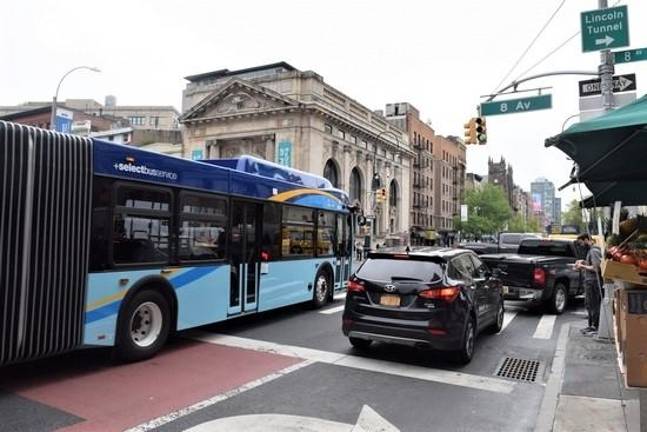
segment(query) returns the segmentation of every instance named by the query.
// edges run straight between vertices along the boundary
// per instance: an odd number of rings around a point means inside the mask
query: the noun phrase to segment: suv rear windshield
[[[378,281],[405,280],[419,280],[427,282],[437,280],[442,278],[443,270],[439,263],[428,261],[405,259],[369,258],[365,262],[361,267],[356,274],[359,278]]]
[[[519,247],[518,253],[520,254],[549,256],[574,257],[574,253],[568,242],[561,242],[542,240],[523,240]]]

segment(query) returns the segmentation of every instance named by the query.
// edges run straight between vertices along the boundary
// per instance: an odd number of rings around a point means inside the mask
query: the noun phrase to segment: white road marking
[[[536,330],[532,338],[543,339],[550,339],[552,335],[554,326],[556,319],[556,315],[543,315],[539,321],[537,325]]]
[[[255,380],[247,383],[241,386],[221,394],[216,395],[211,398],[204,400],[192,405],[154,419],[129,429],[125,432],[143,432],[151,430],[173,421],[179,418],[186,416],[199,410],[225,400],[274,380],[295,371],[312,364],[312,361],[306,360]]]
[[[317,313],[324,314],[334,314],[343,311],[345,307],[346,306],[342,304],[342,305],[325,309],[322,310]]]
[[[518,313],[519,312],[515,311],[510,312],[506,311],[505,313],[504,311],[504,318],[502,326],[501,332],[508,326]]]
[[[343,292],[339,292],[341,293],[336,294],[333,296],[334,300],[345,299],[347,294],[345,291]]]
[[[441,383],[500,393],[511,393],[515,387],[516,383],[501,379],[464,373],[405,364],[350,355],[276,343],[233,336],[200,332],[193,332],[193,338],[204,342],[289,356],[302,358],[307,360],[325,363],[352,368]]]
[[[581,316],[586,316],[589,314],[585,311],[574,311],[572,312],[571,313],[571,314]]]

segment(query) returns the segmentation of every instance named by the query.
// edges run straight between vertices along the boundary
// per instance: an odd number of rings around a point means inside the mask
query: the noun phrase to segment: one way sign
[[[613,92],[615,93],[636,90],[636,74],[626,74],[613,77]],[[601,79],[592,79],[592,80],[579,81],[579,93],[580,97],[592,96],[601,94]]]

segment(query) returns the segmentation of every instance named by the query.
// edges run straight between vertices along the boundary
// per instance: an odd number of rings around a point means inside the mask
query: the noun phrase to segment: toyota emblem
[[[393,293],[397,291],[397,287],[395,285],[391,284],[387,284],[384,286],[384,290],[389,293]]]

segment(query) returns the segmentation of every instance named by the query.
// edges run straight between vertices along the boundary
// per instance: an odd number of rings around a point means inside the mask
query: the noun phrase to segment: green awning
[[[635,102],[596,118],[575,124],[562,133],[546,140],[545,146],[555,146],[564,152],[577,164],[578,168],[572,176],[571,182],[594,182],[647,181],[647,96],[643,96]],[[647,198],[647,190],[644,197]]]

